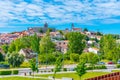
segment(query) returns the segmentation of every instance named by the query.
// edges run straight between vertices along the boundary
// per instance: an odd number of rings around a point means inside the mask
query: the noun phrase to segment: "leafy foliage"
[[[49,31],[48,33],[47,31],[46,36],[43,37],[40,42],[40,52],[43,53],[53,53],[51,52],[55,51],[55,45],[51,40],[50,36],[49,35]]]
[[[2,45],[1,47],[4,52],[5,53],[9,52],[8,51],[9,46],[6,44]]]
[[[103,56],[103,58],[110,60],[114,60],[117,61],[120,57],[120,53],[119,55],[120,49],[120,44],[118,44],[116,43],[116,39],[114,39],[114,37],[110,34],[106,35],[105,35],[101,38],[100,43],[100,48],[101,56]]]
[[[0,53],[0,62],[3,61],[4,61],[4,57],[2,53]]]
[[[22,64],[24,60],[24,56],[17,53],[11,53],[10,55],[9,53],[7,59],[9,64],[13,66],[11,67],[18,67]]]
[[[71,55],[70,53],[70,59],[75,62],[79,62],[79,54],[72,53]]]
[[[30,37],[31,49],[35,52],[40,53],[39,47],[40,39],[37,35],[38,34],[33,34],[35,35]]]
[[[21,50],[19,49],[26,48],[30,48],[35,52],[39,53],[40,52],[39,49],[39,45],[40,39],[37,35],[37,34],[32,35],[34,36],[26,36],[15,40],[11,42],[11,44],[9,46],[8,50],[10,53],[15,52],[17,52]]]
[[[37,67],[35,58],[34,58],[29,61],[31,70],[33,71],[33,77],[34,75],[35,70],[37,73],[38,71],[38,67]]]
[[[54,79],[55,78],[56,73],[60,71],[62,67],[63,63],[63,59],[60,55],[60,58],[59,56],[55,63],[54,73],[53,77],[54,75]]]
[[[76,70],[77,73],[80,77],[81,80],[81,76],[85,74],[86,72],[86,68],[85,63],[82,62],[78,64],[75,70]]]
[[[78,32],[71,32],[68,34],[68,38],[69,42],[68,44],[69,50],[72,54],[73,53],[81,54],[85,47],[84,37],[85,36]]]

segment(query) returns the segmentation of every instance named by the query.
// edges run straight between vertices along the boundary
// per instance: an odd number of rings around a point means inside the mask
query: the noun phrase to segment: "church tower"
[[[45,22],[44,27],[44,28],[48,28],[48,26],[47,22]]]
[[[71,32],[74,28],[74,23],[72,23],[71,26]]]

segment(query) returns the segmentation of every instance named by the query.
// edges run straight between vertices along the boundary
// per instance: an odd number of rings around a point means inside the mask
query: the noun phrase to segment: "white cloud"
[[[105,20],[110,19],[107,21],[112,20],[115,20],[111,23],[119,23],[119,19],[115,18],[113,19],[113,17],[119,17],[120,15],[120,11],[119,4],[120,6],[120,1],[114,0],[92,0],[94,1],[86,0],[81,1],[77,0],[54,0],[54,2],[49,2],[51,3],[44,2],[44,0],[33,0],[29,3],[24,0],[1,0],[0,3],[0,23],[14,23],[18,22],[23,23],[37,23],[46,21],[52,23],[50,22],[59,23],[65,23],[72,22],[88,24],[86,23],[88,22],[95,21],[93,20],[98,20],[107,24],[109,23]],[[88,23],[89,24],[91,23]]]

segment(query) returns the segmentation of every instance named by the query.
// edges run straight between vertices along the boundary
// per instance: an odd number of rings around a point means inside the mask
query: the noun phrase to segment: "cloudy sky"
[[[120,0],[0,0],[0,32],[7,32],[18,31],[27,29],[27,27],[42,26],[47,21],[50,27],[55,27],[59,29],[63,29],[67,27],[71,28],[70,27],[70,23],[74,23],[76,27],[80,27],[85,28],[85,27],[91,30],[98,30],[105,33],[120,33]]]

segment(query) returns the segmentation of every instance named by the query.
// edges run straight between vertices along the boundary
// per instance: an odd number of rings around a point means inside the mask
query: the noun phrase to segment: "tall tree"
[[[9,46],[6,44],[2,45],[1,47],[4,52],[5,53],[9,52],[8,51]]]
[[[87,53],[82,53],[79,58],[80,62],[82,62],[87,63],[88,62],[88,58]]]
[[[43,53],[53,53],[51,52],[55,51],[55,45],[51,40],[50,35],[49,37],[49,32],[47,32],[45,36],[41,39],[40,44],[40,52]]]
[[[81,80],[82,74],[83,76],[86,72],[86,67],[84,62],[82,62],[78,64],[75,70],[76,70],[77,74],[79,75],[80,79]]]
[[[94,69],[96,63],[99,62],[99,58],[97,54],[93,53],[89,52],[91,53],[87,53],[88,64],[89,62],[90,64],[90,66]]]
[[[33,73],[33,77],[34,77],[34,73],[35,71],[38,72],[38,68],[36,64],[36,59],[34,58],[29,61],[30,65],[30,67]]]
[[[63,64],[63,58],[60,56],[59,56],[56,61],[55,64],[54,73],[53,78],[54,76],[54,80],[55,80],[55,76],[58,71],[59,73],[61,69]]]
[[[9,46],[8,50],[11,54],[13,51],[16,51],[15,44],[13,40]]]
[[[109,59],[109,60],[113,59],[113,55],[117,54],[115,53],[117,46],[116,41],[111,34],[107,34],[109,35],[105,35],[101,38],[100,43],[100,52],[102,56],[103,54],[103,57]]]
[[[32,50],[38,53],[40,53],[39,44],[40,46],[40,38],[36,35],[38,34],[34,34],[34,36],[31,36],[30,39],[31,46]]]
[[[70,32],[68,35],[69,45],[68,43],[69,50],[72,54],[73,53],[81,54],[85,47],[84,35],[80,34],[82,33],[76,32]]]
[[[11,42],[11,45],[10,43],[8,51],[11,53],[15,51],[16,52],[20,51],[20,49],[25,48],[30,48],[35,52],[39,53],[40,52],[39,49],[39,45],[40,39],[37,35],[37,34],[32,35],[34,36],[28,36],[17,39]]]

